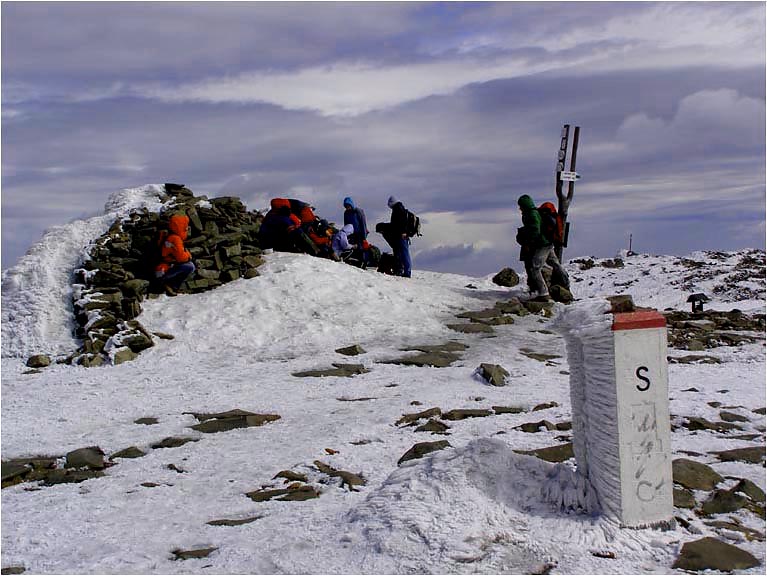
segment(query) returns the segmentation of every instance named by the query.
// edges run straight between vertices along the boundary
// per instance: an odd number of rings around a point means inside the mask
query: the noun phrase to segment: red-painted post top
[[[666,325],[665,317],[656,310],[641,310],[639,311],[614,314],[614,318],[612,328],[613,331],[653,328],[664,328]]]

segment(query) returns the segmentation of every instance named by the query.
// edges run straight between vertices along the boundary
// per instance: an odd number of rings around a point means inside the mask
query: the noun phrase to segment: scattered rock
[[[536,405],[532,410],[533,412],[552,408],[560,406],[557,402],[553,401],[552,402],[544,403]]]
[[[337,477],[341,479],[341,487],[345,486],[351,491],[356,491],[354,487],[357,486],[362,486],[366,484],[366,480],[360,475],[348,471],[338,470],[318,460],[313,463],[321,472],[332,477]]]
[[[351,364],[331,363],[335,368],[328,369],[312,370],[292,373],[293,376],[298,377],[352,377],[359,374],[363,374],[370,371],[361,364]]]
[[[742,430],[739,426],[733,423],[725,422],[713,422],[701,417],[693,417],[687,417],[687,422],[682,425],[692,431],[701,430],[712,430],[720,432],[725,432],[733,430]]]
[[[506,287],[513,287],[519,284],[519,277],[517,273],[511,268],[507,267],[498,272],[492,279],[492,282],[499,286]]]
[[[115,453],[110,456],[110,461],[118,458],[125,458],[129,459],[142,457],[147,454],[135,446],[131,446],[131,447],[121,450]]]
[[[701,515],[706,515],[721,514],[733,512],[742,508],[747,504],[747,498],[736,493],[726,490],[717,489],[713,493],[710,498],[703,503],[701,511]]]
[[[550,296],[554,301],[566,304],[573,303],[574,297],[570,290],[562,286],[556,284],[551,286],[550,291],[549,289]]]
[[[187,443],[191,442],[195,442],[199,441],[199,438],[185,437],[168,437],[157,443],[151,445],[152,449],[170,448],[174,448],[179,447]]]
[[[759,447],[752,447],[710,452],[710,454],[716,455],[720,460],[725,462],[740,461],[756,464],[764,463],[765,457],[765,446]]]
[[[767,408],[763,407],[759,408],[752,410],[752,412],[763,415],[765,415]]]
[[[494,386],[506,386],[506,378],[510,375],[508,371],[499,365],[484,363],[482,363],[476,371],[489,383]]]
[[[492,406],[492,410],[497,414],[515,414],[522,413],[525,411],[523,407],[509,406]]]
[[[32,368],[43,368],[48,366],[51,364],[51,360],[49,356],[44,354],[34,355],[28,358],[25,366]]]
[[[246,524],[251,523],[265,517],[262,515],[258,515],[254,516],[240,519],[223,519],[213,520],[206,523],[207,525],[216,526],[238,526]]]
[[[600,558],[610,559],[614,559],[616,558],[616,554],[614,552],[610,551],[604,551],[597,550],[589,552],[594,556]]]
[[[380,363],[422,367],[427,366],[440,368],[449,366],[461,358],[458,355],[450,352],[429,352],[413,356],[409,356],[390,360],[380,361]]]
[[[411,424],[421,419],[436,417],[440,417],[442,413],[441,409],[437,407],[434,407],[417,413],[413,413],[405,414],[394,424],[398,426],[404,424]]]
[[[203,421],[199,424],[189,427],[193,429],[205,433],[215,433],[229,431],[235,429],[261,426],[267,423],[279,420],[282,416],[275,414],[257,414],[239,410],[214,415],[198,415],[198,419]]]
[[[667,360],[671,364],[692,364],[696,363],[715,364],[721,364],[721,360],[719,358],[708,355],[686,355],[688,356],[675,357],[669,356]]]
[[[133,360],[138,357],[138,353],[134,351],[127,347],[117,349],[112,358],[114,365],[118,365],[125,362]]]
[[[685,489],[673,488],[673,506],[679,508],[684,508],[691,509],[696,506],[696,502],[692,491]]]
[[[163,340],[171,340],[175,339],[175,336],[162,332],[157,331],[153,332],[153,335]]]
[[[555,463],[562,462],[574,457],[572,441],[564,444],[533,450],[524,451],[520,450],[515,450],[515,452],[522,454],[535,456],[546,461]]]
[[[171,552],[174,556],[174,560],[182,560],[206,558],[213,552],[217,550],[217,547],[210,547],[206,548],[187,550],[176,549]]]
[[[634,312],[636,308],[631,295],[613,295],[606,298],[611,304],[611,308],[610,312],[613,314],[622,313]]]
[[[703,523],[707,526],[733,532],[742,533],[746,540],[751,541],[758,541],[762,542],[765,541],[765,535],[757,530],[749,528],[735,522],[721,521],[709,521]]]
[[[731,491],[745,494],[753,501],[760,503],[765,503],[765,492],[753,482],[747,479],[740,479],[737,485],[731,489]]]
[[[0,574],[5,575],[10,575],[23,574],[27,569],[23,566],[9,566],[1,569]]]
[[[680,458],[672,461],[672,476],[674,482],[686,488],[693,490],[704,490],[709,491],[714,489],[716,485],[725,479],[709,466],[692,460]]]
[[[735,413],[724,410],[720,412],[719,416],[722,421],[729,422],[748,422],[750,418]]]
[[[753,555],[739,548],[711,537],[707,537],[691,542],[685,543],[682,548],[680,554],[672,567],[678,569],[694,571],[715,570],[730,572],[737,570],[743,570],[758,566],[759,562]]]
[[[403,351],[418,351],[426,353],[435,352],[460,352],[469,348],[469,346],[463,343],[455,341],[449,341],[445,343],[437,345],[419,345],[400,349]]]
[[[320,492],[313,487],[308,485],[289,487],[285,489],[264,489],[246,493],[247,496],[257,503],[274,499],[281,501],[302,501],[320,497]]]
[[[525,356],[538,361],[545,362],[555,359],[562,358],[558,355],[552,354],[539,353],[533,350],[523,348],[519,351]]]
[[[494,333],[494,329],[490,326],[486,324],[476,323],[469,323],[467,324],[448,324],[447,328],[458,332],[470,334],[485,333]]]
[[[454,409],[442,414],[442,419],[450,421],[462,420],[467,418],[482,417],[493,415],[493,411],[484,409]]]
[[[525,423],[515,427],[517,429],[527,433],[536,433],[542,430],[540,428],[544,428],[548,431],[557,430],[556,425],[546,420],[542,420],[538,422]]]
[[[406,452],[398,461],[398,465],[410,460],[418,459],[432,452],[444,449],[451,446],[449,442],[445,440],[440,441],[417,443]]]
[[[416,428],[415,429],[416,432],[426,432],[440,434],[447,434],[450,427],[442,422],[434,419],[430,419],[427,423]]]
[[[352,356],[363,354],[367,352],[359,344],[355,344],[348,347],[343,347],[335,350],[335,352],[343,355]]]
[[[157,418],[153,417],[143,417],[134,421],[135,424],[146,425],[151,425],[158,424],[159,420]]]
[[[83,448],[72,451],[66,454],[66,461],[65,466],[68,468],[88,468],[94,470],[100,470],[106,467],[104,460],[104,452],[96,445],[91,447]]]

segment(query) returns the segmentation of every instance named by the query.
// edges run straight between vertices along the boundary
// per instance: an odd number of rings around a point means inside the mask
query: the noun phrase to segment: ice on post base
[[[664,525],[673,519],[673,494],[670,443],[670,424],[668,404],[667,340],[665,318],[654,309],[611,314],[611,303],[601,299],[590,299],[568,307],[560,313],[555,324],[565,337],[570,367],[571,400],[573,413],[573,447],[577,464],[577,473],[593,496],[583,495],[583,501],[597,500],[598,506],[583,506],[590,512],[601,512],[618,520],[623,526],[632,527]]]

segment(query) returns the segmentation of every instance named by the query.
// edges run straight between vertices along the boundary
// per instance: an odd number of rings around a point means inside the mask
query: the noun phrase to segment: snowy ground
[[[483,309],[524,290],[495,287],[489,279],[416,271],[410,281],[307,256],[275,253],[268,255],[260,277],[235,281],[212,292],[144,301],[140,321],[150,330],[174,334],[129,363],[95,369],[55,364],[38,374],[26,374],[25,359],[34,352],[61,352],[71,343],[65,267],[42,276],[34,270],[54,266],[43,249],[33,252],[3,278],[2,458],[60,454],[94,444],[110,454],[133,445],[149,452],[144,458],[117,460],[102,478],[41,488],[25,483],[2,489],[2,566],[25,566],[27,573],[542,573],[669,573],[682,544],[714,532],[701,522],[668,531],[621,529],[609,519],[558,512],[542,499],[539,488],[551,464],[512,451],[558,445],[570,432],[523,433],[513,427],[543,419],[556,423],[571,420],[566,356],[562,337],[546,329],[551,320],[531,315],[495,329],[495,336],[459,334],[446,328],[460,311]],[[716,419],[719,412],[706,403],[717,399],[751,417],[748,430],[762,435],[752,442],[682,428],[671,435],[674,456],[764,444],[764,418],[750,411],[765,406],[765,350],[763,342],[705,352],[722,358],[723,364],[669,365],[671,414]],[[624,269],[569,267],[577,297],[629,292],[640,305],[688,310],[680,286],[671,283],[690,273],[677,257],[627,257]],[[432,408],[532,407],[553,400],[560,405],[546,410],[453,421],[447,437],[394,425],[402,415]],[[405,345],[445,343],[452,339],[470,345],[460,360],[448,368],[408,367],[378,362],[402,356]],[[188,427],[198,422],[189,412],[220,412],[236,408],[282,416],[270,425],[205,435]],[[266,486],[282,487],[282,480],[272,478],[283,469],[303,473],[322,493],[320,498],[301,502],[253,502],[244,494]],[[371,372],[353,377],[297,378],[292,372],[330,367],[332,362],[363,363]],[[722,462],[703,456],[720,474],[747,478],[766,488],[763,466]],[[315,460],[364,476],[368,483],[353,493],[312,465]],[[502,365],[512,374],[507,387],[492,387],[473,374],[482,361]],[[397,466],[397,461],[414,443],[447,439],[452,447]],[[200,441],[165,450],[148,447],[168,436],[193,436]],[[207,558],[177,561],[172,549],[218,548]],[[763,563],[745,573],[763,573],[765,554],[762,542],[735,542]],[[68,226],[52,232],[48,239],[97,236],[100,220],[78,236]],[[731,513],[744,524],[764,533],[765,522],[748,512]],[[764,296],[736,303],[742,311],[763,312]],[[368,353],[350,359],[334,349],[359,343]],[[209,520],[260,517],[240,526],[210,526]],[[559,356],[545,363],[523,355],[522,348]],[[134,424],[140,417],[157,417],[156,425]],[[718,301],[711,306],[729,310],[735,303]],[[608,551],[616,558],[596,557]]]

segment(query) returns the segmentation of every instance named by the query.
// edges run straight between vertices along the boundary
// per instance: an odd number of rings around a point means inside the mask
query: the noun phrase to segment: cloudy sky
[[[607,3],[499,2],[443,3],[55,2],[2,2],[2,268],[10,267],[49,226],[100,213],[111,191],[150,183],[181,182],[201,196],[237,195],[252,209],[262,208],[276,195],[311,201],[321,216],[339,221],[343,196],[351,195],[366,211],[371,224],[388,218],[387,197],[393,194],[421,216],[425,235],[413,241],[415,268],[483,275],[509,265],[519,268],[515,233],[520,221],[515,199],[525,192],[539,202],[554,200],[554,171],[562,124],[581,126],[575,194],[570,210],[571,238],[565,257],[612,256],[632,238],[635,251],[682,255],[698,249],[733,249],[765,246],[765,5],[761,2]],[[384,240],[373,232],[372,242],[385,248]]]

